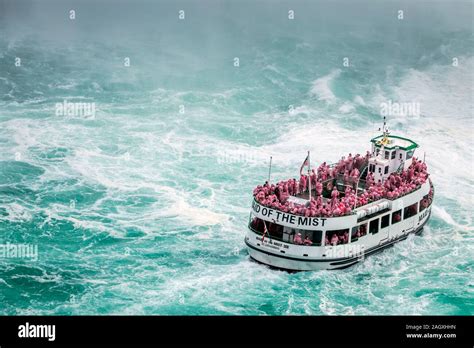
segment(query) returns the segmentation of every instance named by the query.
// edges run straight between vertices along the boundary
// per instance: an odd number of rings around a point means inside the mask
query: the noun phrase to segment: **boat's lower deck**
[[[250,227],[245,241],[251,258],[262,263],[281,269],[292,270],[307,270],[340,269],[348,267],[362,260],[367,256],[380,251],[401,240],[406,239],[409,234],[420,233],[424,225],[429,219],[431,212],[431,205],[421,210],[416,209],[416,214],[408,214],[410,206],[400,209],[394,207],[390,210],[381,212],[359,223],[353,229],[358,229],[362,225],[366,226],[366,233],[361,236],[357,234],[357,239],[352,231],[348,228],[350,236],[349,241],[341,244],[337,242],[331,244],[326,237],[332,231],[311,231],[323,233],[319,245],[294,244],[294,240],[273,239],[271,233],[262,233]],[[394,221],[393,217],[399,212],[403,212],[400,220]]]
[[[382,251],[400,241],[404,240],[411,234],[421,234],[425,223],[416,229],[404,234],[397,238],[365,250],[362,254],[334,259],[315,259],[309,260],[282,255],[269,252],[262,248],[258,248],[245,241],[251,258],[253,260],[277,269],[288,271],[328,270],[344,269],[364,260],[368,256]]]

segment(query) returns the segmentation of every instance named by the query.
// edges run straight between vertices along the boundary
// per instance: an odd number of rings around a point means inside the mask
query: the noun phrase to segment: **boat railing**
[[[266,206],[261,203],[258,201],[257,201],[255,197],[253,197],[253,201],[259,205],[261,205],[271,209],[273,209],[284,212],[284,213],[297,216],[305,216],[300,214],[295,214],[287,212],[285,212],[277,208],[271,207]],[[352,211],[344,215],[338,216],[319,216],[321,215],[315,216],[310,216],[313,217],[318,217],[333,218],[337,218],[344,217],[356,214],[356,211],[353,209]]]
[[[421,188],[422,184],[415,186],[415,189],[405,193],[396,197],[388,198],[390,197],[383,197],[377,200],[373,200],[369,201],[364,205],[372,204],[380,200],[385,199],[391,201],[398,199],[414,192]],[[363,186],[362,194],[365,190],[366,184],[367,181],[363,179],[359,179],[358,181],[356,195],[357,199],[361,195],[360,190],[360,186]],[[347,216],[357,214],[356,209],[363,207],[364,206],[358,206],[356,205],[350,212],[342,216]],[[434,190],[434,188],[430,179],[430,175],[428,173],[427,179],[430,183],[430,187]],[[255,196],[253,196],[254,202],[260,205],[261,203],[256,200]],[[323,184],[329,181],[334,180],[334,178],[330,178],[323,182]],[[275,209],[280,211],[279,209],[271,207],[267,208]],[[299,214],[293,214],[291,215],[302,216]],[[314,188],[311,191],[316,193]],[[340,217],[339,215],[333,218]],[[365,170],[369,167],[367,166],[364,170]],[[328,218],[332,218],[334,216],[328,217]],[[319,215],[315,217],[320,217]],[[363,171],[361,174],[362,175]]]

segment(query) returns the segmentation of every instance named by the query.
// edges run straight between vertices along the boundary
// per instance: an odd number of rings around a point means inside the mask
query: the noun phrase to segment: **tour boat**
[[[382,134],[371,140],[371,150],[364,155],[347,156],[332,165],[322,164],[315,170],[311,170],[309,152],[300,170],[300,178],[271,183],[270,178],[266,183],[255,188],[245,243],[252,259],[275,268],[296,271],[310,270],[343,269],[362,261],[367,256],[383,250],[397,242],[405,239],[411,234],[419,234],[430,217],[434,189],[424,161],[413,157],[418,144],[407,138],[390,134],[384,123]],[[303,173],[303,167],[308,167],[308,171]]]

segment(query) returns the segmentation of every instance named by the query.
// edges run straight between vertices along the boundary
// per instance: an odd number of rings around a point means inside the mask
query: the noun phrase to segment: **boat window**
[[[391,159],[395,159],[396,155],[396,151],[392,151],[391,155]]]
[[[378,172],[381,173],[381,166],[378,166]]]
[[[367,223],[363,224],[353,227],[351,231],[351,240],[349,241],[353,242],[357,241],[360,237],[365,236],[367,233]]]
[[[379,220],[378,218],[371,221],[370,220],[369,227],[369,233],[374,234],[378,233],[379,225]]]
[[[429,195],[425,195],[421,201],[420,202],[420,212],[427,208],[429,205]]]
[[[387,207],[379,211],[377,211],[371,214],[369,214],[363,217],[357,219],[357,223],[361,223],[361,222],[370,220],[373,218],[377,216],[380,216],[385,213],[391,210]]]
[[[406,158],[407,160],[412,158],[414,153],[414,150],[410,150],[412,151],[408,151],[406,154]]]
[[[380,151],[380,149],[378,148],[376,148],[376,155],[378,155]]]
[[[390,153],[389,151],[385,151],[385,159],[389,159]]]
[[[296,232],[296,229],[289,227],[285,226],[283,230],[283,238],[282,238],[284,242],[286,242],[291,243]]]
[[[349,229],[343,229],[339,230],[336,230],[326,231],[326,239],[325,241],[326,245],[334,245],[347,244],[349,240]]]
[[[389,166],[385,166],[384,173],[384,174],[388,174]]]
[[[304,231],[305,233],[303,236],[303,241],[305,237],[308,236],[313,246],[319,246],[321,245],[322,237],[322,231],[318,231]]]
[[[250,226],[252,230],[256,233],[261,234],[263,234],[264,229],[264,225],[263,220],[260,219],[256,217],[251,217]]]
[[[406,219],[411,217],[417,214],[417,204],[419,203],[415,203],[409,206],[404,209],[404,217],[402,218]]]
[[[381,229],[385,228],[389,226],[390,218],[390,214],[388,214],[386,215],[381,218]]]
[[[290,243],[302,245],[321,246],[322,238],[322,231],[318,230],[315,231],[311,230],[296,229],[291,237],[289,241]],[[296,237],[298,236],[297,241],[295,241],[295,237]],[[299,238],[300,241],[298,241]]]
[[[279,240],[283,240],[284,230],[284,226],[280,225],[266,221],[265,221],[268,231],[268,236]],[[264,222],[263,220],[256,217],[251,217],[250,226],[253,232],[257,233],[258,234],[263,235],[264,231]]]
[[[283,234],[283,227],[284,226],[269,222],[266,222],[269,235],[271,236],[269,237],[276,238],[282,240]]]
[[[318,230],[314,231],[310,230],[295,229],[288,227],[265,221],[268,231],[267,236],[271,238],[279,240],[285,242],[295,244],[305,244],[306,236],[310,240],[306,242],[306,245],[318,246],[322,246],[322,237],[323,231]],[[264,224],[263,220],[256,217],[251,216],[250,227],[252,231],[258,234],[263,235],[264,231]],[[294,239],[300,233],[301,243],[296,243]]]
[[[401,221],[401,212],[402,214],[401,210],[399,210],[392,213],[392,224],[395,224]]]
[[[403,157],[402,158],[402,153],[401,154],[400,152],[399,157],[401,161]]]
[[[350,242],[353,242],[358,240],[359,236],[358,234],[359,230],[359,226],[355,226],[353,227],[352,227],[351,231],[351,235]]]

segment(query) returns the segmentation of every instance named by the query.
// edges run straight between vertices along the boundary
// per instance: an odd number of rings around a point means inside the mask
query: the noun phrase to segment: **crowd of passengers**
[[[334,233],[329,237],[327,234],[325,237],[325,245],[330,245],[347,244],[349,241],[349,235],[347,231],[346,231],[342,233]],[[313,244],[313,243],[307,234],[303,240],[301,233],[297,233],[293,240],[293,243],[299,245],[307,245],[309,246]],[[365,235],[366,233],[362,234]]]
[[[372,172],[367,174],[364,192],[356,197],[356,190],[360,174],[360,169],[368,163],[370,155],[368,151],[364,157],[359,154],[354,156],[342,157],[337,164],[331,167],[324,162],[316,170],[312,170],[310,175],[301,175],[299,180],[291,179],[273,184],[266,183],[255,188],[253,192],[255,198],[260,204],[285,212],[308,217],[325,217],[342,216],[351,213],[354,207],[362,206],[382,198],[395,199],[412,191],[428,180],[427,165],[414,157],[411,165],[400,173],[392,173],[382,185],[381,181],[375,184]],[[309,187],[309,179],[311,183],[311,187],[315,194],[311,198],[308,206],[288,201],[289,196],[293,196],[307,192]],[[343,197],[334,184],[336,177],[342,178],[345,186]],[[323,189],[330,193],[331,198],[323,201]],[[427,201],[427,206],[431,203]]]
[[[349,234],[347,230],[342,231],[334,232],[330,235],[325,234],[325,245],[333,245],[333,246],[341,244],[347,244],[349,241]],[[307,234],[303,240],[301,233],[298,232],[293,239],[293,243],[299,245],[309,245],[307,246],[313,245],[313,241],[309,237]],[[353,234],[352,238],[359,238],[367,234],[367,229],[366,225],[361,225],[357,230],[357,232]]]
[[[327,232],[325,236],[325,245],[334,245],[347,244],[349,241],[349,235],[348,230]],[[305,245],[310,246],[314,244],[308,234],[303,238],[301,233],[299,232],[293,235],[293,243],[299,245]],[[431,205],[434,193],[431,187],[429,193],[420,201],[420,212]],[[357,230],[352,231],[352,239],[353,241],[367,234],[367,224],[363,224],[358,226]],[[252,223],[257,230],[264,231],[264,221],[255,217]],[[401,210],[393,213],[392,218],[392,223],[396,223],[402,220]],[[417,208],[413,205],[406,208],[410,216],[416,214]],[[273,235],[272,230],[279,225],[267,222],[270,235]]]

